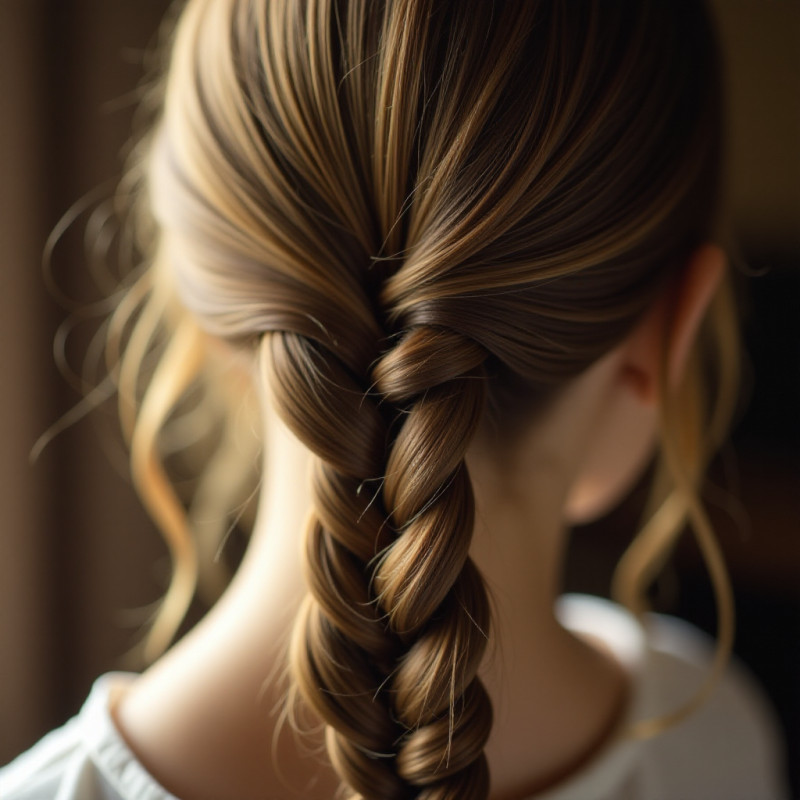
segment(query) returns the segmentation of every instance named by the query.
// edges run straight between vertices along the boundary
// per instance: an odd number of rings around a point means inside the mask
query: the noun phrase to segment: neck
[[[568,491],[570,466],[557,451],[547,448],[502,448],[502,463],[496,459],[497,447],[483,447],[479,437],[468,460],[476,500],[476,522],[471,553],[486,583],[493,609],[490,649],[480,674],[493,702],[494,724],[485,750],[491,767],[493,799],[522,797],[546,787],[580,764],[593,750],[615,716],[622,696],[622,677],[615,665],[588,643],[572,635],[558,623],[555,614],[569,532],[561,512]]]
[[[303,757],[289,731],[278,737],[276,758],[269,757],[278,723],[274,708],[279,707],[286,687],[279,675],[290,625],[303,596],[302,533],[310,502],[306,488],[309,459],[305,451],[274,418],[267,427],[268,453],[260,513],[246,557],[228,591],[203,622],[139,680],[118,709],[118,724],[144,765],[176,795],[194,800],[223,796],[240,798],[263,797],[264,787],[288,784],[304,797],[333,797],[336,778],[316,757]],[[605,659],[559,627],[553,613],[566,535],[559,511],[562,493],[557,470],[535,468],[523,483],[503,481],[480,459],[469,465],[475,486],[477,522],[471,554],[485,578],[493,606],[491,646],[480,675],[494,703],[495,725],[486,750],[493,776],[492,797],[510,797],[550,778],[554,764],[561,766],[592,745],[619,694],[607,691],[616,678]],[[314,787],[309,789],[308,774],[314,774]]]

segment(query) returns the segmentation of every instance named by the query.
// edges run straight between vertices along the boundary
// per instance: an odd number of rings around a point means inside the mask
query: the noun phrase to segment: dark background
[[[164,588],[169,566],[159,537],[139,506],[126,475],[125,457],[109,411],[102,409],[59,434],[32,467],[27,457],[38,436],[80,399],[55,368],[51,344],[68,311],[45,286],[41,265],[45,241],[64,213],[94,190],[107,196],[120,167],[120,153],[129,134],[144,52],[168,3],[161,0],[0,0],[0,417],[0,764],[76,712],[97,674],[128,665],[123,656],[137,639],[137,629]],[[729,175],[732,216],[750,273],[742,278],[746,312],[744,326],[749,353],[745,397],[730,449],[714,464],[707,500],[735,582],[739,614],[738,653],[757,675],[773,699],[787,737],[796,795],[800,795],[800,315],[800,4],[796,0],[719,0],[716,4],[731,86]],[[626,543],[639,496],[635,494],[607,519],[575,531],[567,587],[605,594],[613,565]],[[685,616],[713,633],[714,607],[708,580],[688,538],[655,591],[657,608]],[[62,239],[51,263],[55,281],[81,308],[98,296],[86,269],[83,215]],[[87,339],[79,324],[68,353],[73,364]]]

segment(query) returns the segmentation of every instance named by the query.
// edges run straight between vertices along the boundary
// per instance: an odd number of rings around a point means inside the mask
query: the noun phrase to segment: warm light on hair
[[[555,390],[604,355],[629,332],[698,244],[718,235],[720,118],[718,59],[706,12],[700,3],[479,3],[367,0],[189,0],[177,24],[159,119],[137,158],[141,201],[155,219],[142,238],[152,265],[112,326],[111,361],[119,357],[120,410],[138,490],[169,544],[176,571],[147,648],[151,657],[167,646],[216,545],[198,545],[186,507],[166,475],[162,432],[187,393],[203,383],[217,421],[235,418],[238,393],[225,390],[211,342],[221,341],[257,366],[285,423],[315,455],[313,518],[306,533],[309,593],[296,622],[289,657],[294,693],[326,723],[328,755],[352,797],[485,798],[490,783],[483,748],[492,725],[491,703],[477,675],[491,621],[483,580],[468,556],[475,508],[464,455],[482,416],[492,413],[498,422],[530,417]],[[663,464],[651,517],[616,572],[615,594],[637,613],[687,519],[708,565],[720,608],[718,653],[705,693],[729,657],[733,630],[732,601],[724,565],[698,495],[707,462],[727,431],[736,389],[737,337],[728,285],[716,296],[681,387],[661,399]],[[215,495],[201,485],[197,497],[212,497],[226,521],[241,501],[253,461],[227,445],[224,434],[206,465],[237,464],[235,476]],[[637,732],[646,736],[672,721],[667,718]]]

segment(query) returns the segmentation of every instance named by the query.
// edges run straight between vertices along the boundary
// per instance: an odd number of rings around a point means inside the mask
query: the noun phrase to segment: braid
[[[264,369],[279,413],[299,438],[317,455],[313,475],[314,508],[306,534],[306,571],[309,593],[296,620],[289,661],[295,683],[301,697],[327,725],[326,741],[331,762],[346,785],[363,797],[406,798],[406,787],[393,770],[390,756],[401,730],[394,721],[385,692],[379,690],[399,652],[400,642],[386,630],[383,614],[371,598],[366,566],[388,531],[380,510],[361,489],[365,479],[381,476],[387,428],[376,404],[367,398],[340,360],[308,337],[284,332],[266,335],[262,349]]]
[[[296,622],[290,660],[299,694],[328,726],[326,741],[331,761],[346,785],[363,797],[486,797],[489,775],[482,751],[492,723],[489,699],[476,677],[488,633],[488,603],[482,581],[468,557],[474,514],[472,493],[464,461],[465,450],[485,405],[481,347],[441,329],[421,328],[408,333],[397,346],[377,362],[372,375],[385,406],[397,408],[402,421],[387,452],[390,430],[377,403],[356,384],[351,371],[333,354],[303,334],[273,333],[263,339],[264,365],[279,414],[318,457],[312,475],[315,507],[306,533],[306,559],[309,593]],[[376,499],[362,487],[384,474],[382,498]]]
[[[474,343],[443,330],[420,328],[411,332],[376,365],[376,388],[391,401],[407,404],[387,461],[383,497],[398,536],[382,556],[375,571],[375,584],[391,625],[407,646],[389,683],[394,713],[406,730],[396,758],[397,772],[425,798],[482,798],[488,794],[488,768],[482,752],[490,731],[492,715],[489,699],[476,675],[488,637],[489,607],[484,584],[468,555],[474,520],[474,500],[463,456],[484,410],[485,388],[481,367],[486,354]]]
[[[377,358],[389,332],[382,327],[393,311],[369,299],[380,296],[384,279],[392,274],[390,258],[386,269],[362,272],[363,297],[355,290],[343,305],[306,291],[294,301],[306,318],[271,334],[263,347],[269,384],[284,421],[318,458],[313,474],[314,508],[305,538],[309,596],[295,625],[290,664],[297,692],[327,725],[326,742],[331,761],[345,785],[362,797],[485,797],[488,793],[488,770],[482,751],[491,726],[491,705],[476,676],[488,633],[488,603],[482,581],[468,558],[475,511],[463,455],[483,411],[485,389],[481,369],[486,352],[465,338],[428,325],[408,331],[394,348]],[[381,36],[399,41],[397,53],[390,47],[378,81],[376,129],[352,133],[368,142],[374,136],[374,162],[366,166],[365,203],[371,193],[382,248],[373,250],[367,221],[348,222],[345,228],[365,231],[342,265],[358,263],[358,254],[401,253],[414,239],[400,222],[413,174],[411,145],[398,132],[414,127],[423,77],[416,67],[425,42],[412,34],[427,29],[418,23],[431,12],[402,3],[383,17]],[[338,218],[346,219],[344,197],[329,200]],[[352,18],[346,24],[361,27],[365,21]],[[365,62],[353,52],[353,65]],[[360,331],[347,330],[358,319]],[[376,348],[368,357],[365,342]],[[281,95],[274,85],[267,95]]]

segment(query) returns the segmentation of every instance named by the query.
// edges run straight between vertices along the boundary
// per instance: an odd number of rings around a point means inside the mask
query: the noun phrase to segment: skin
[[[666,341],[669,381],[677,384],[701,321],[726,266],[722,251],[710,243],[695,250],[672,293],[661,298],[622,343],[571,382],[545,412],[511,440],[500,444],[487,430],[479,430],[466,457],[475,489],[476,523],[472,554],[490,589],[494,611],[493,637],[481,673],[494,705],[495,723],[486,751],[492,775],[492,800],[523,798],[569,773],[596,747],[622,710],[626,686],[621,668],[601,648],[562,629],[553,615],[570,524],[596,517],[617,503],[651,457],[657,424],[661,348]],[[308,752],[308,742],[298,743],[287,726],[277,740],[274,760],[270,757],[284,685],[277,678],[291,621],[304,590],[299,536],[310,502],[304,481],[309,455],[279,421],[265,399],[266,476],[256,526],[244,562],[227,592],[201,623],[144,674],[117,701],[111,712],[120,731],[150,773],[181,800],[248,800],[295,797],[330,800],[338,784],[323,755],[321,736],[311,737],[320,750]]]

